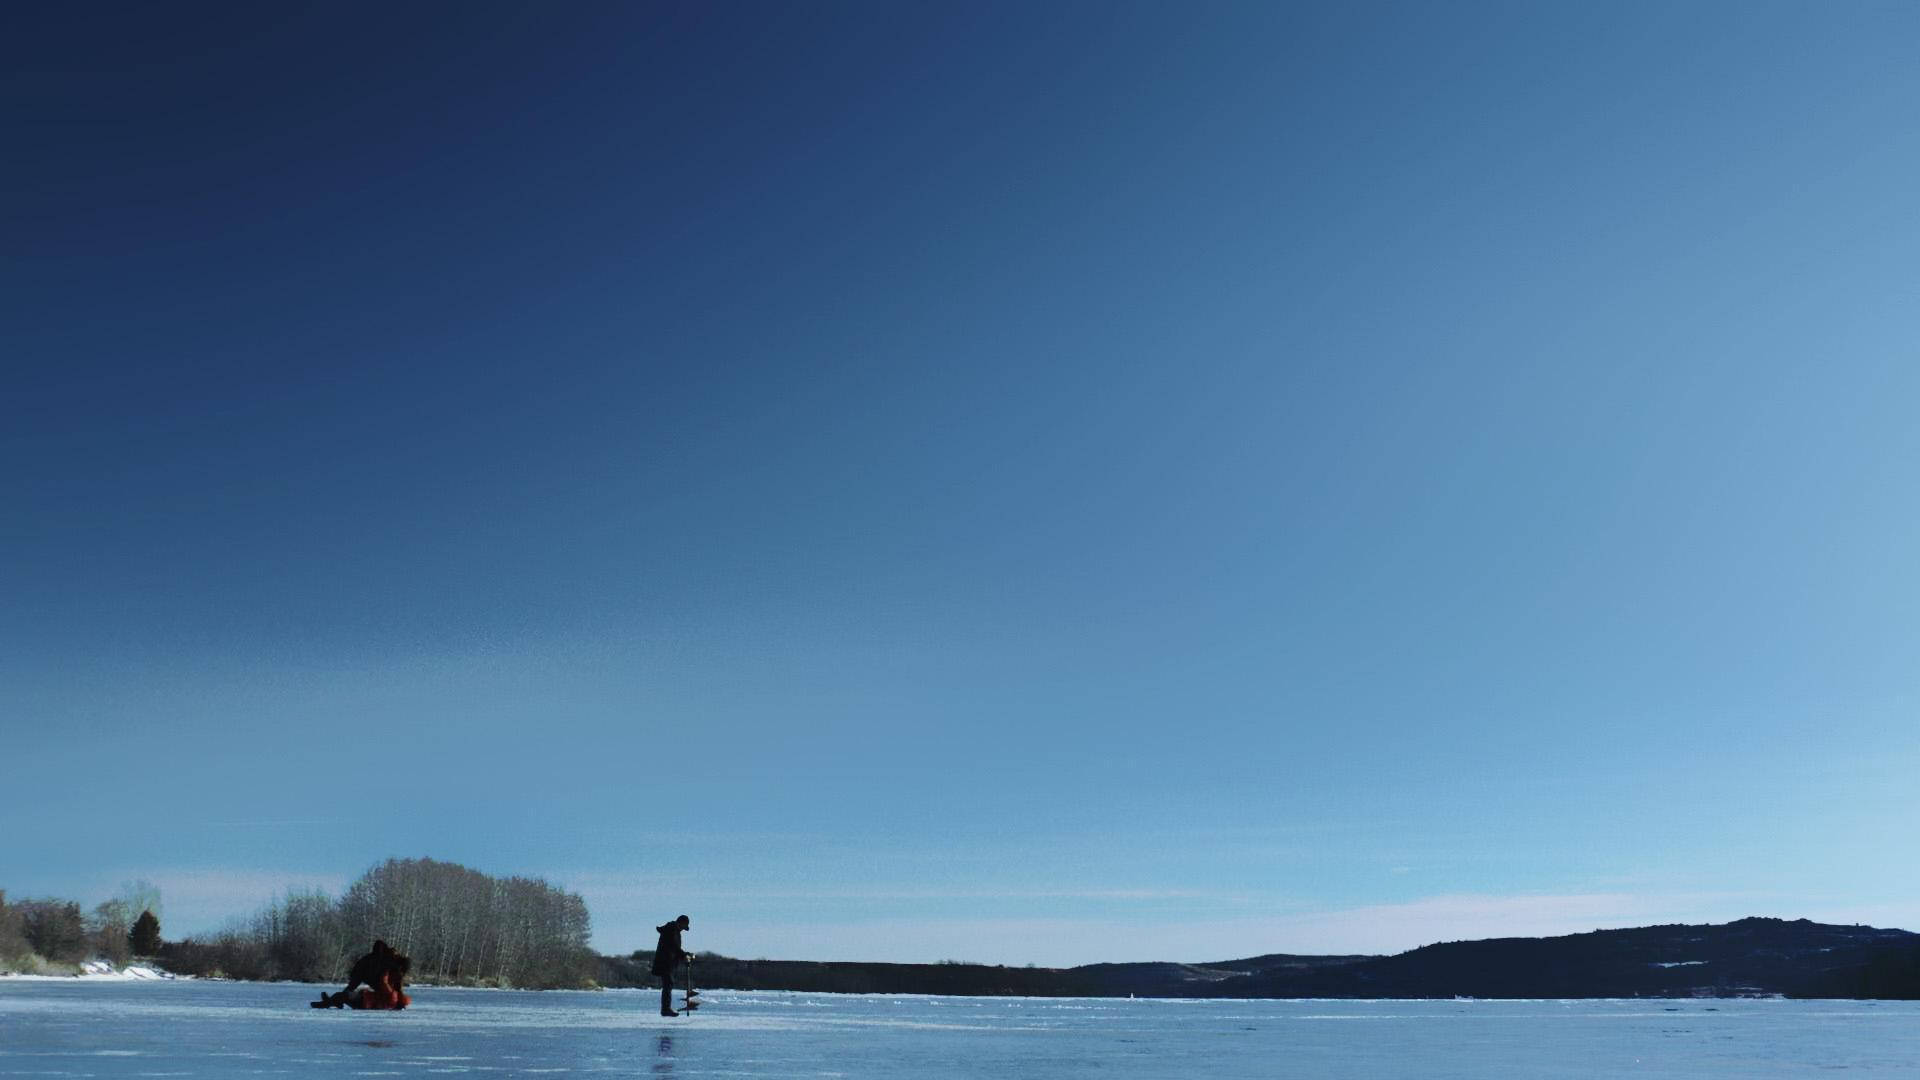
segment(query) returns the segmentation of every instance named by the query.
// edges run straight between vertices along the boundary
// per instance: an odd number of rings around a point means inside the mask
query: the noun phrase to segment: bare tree
[[[178,955],[190,954],[221,965],[232,975],[263,967],[279,978],[330,980],[343,976],[353,959],[376,938],[411,956],[415,979],[529,987],[573,987],[589,985],[596,969],[590,947],[590,919],[583,899],[536,878],[495,878],[459,864],[423,859],[391,859],[368,870],[334,901],[319,893],[292,893],[269,904],[246,924],[209,945],[168,946]]]
[[[6,902],[4,890],[0,890],[0,970],[12,963],[19,963],[24,961],[31,948],[24,934],[24,922],[23,915],[18,905],[10,906]]]
[[[94,908],[87,921],[87,931],[92,950],[98,956],[111,962],[117,967],[124,967],[131,957],[129,938],[131,919],[126,902],[116,899],[103,902]]]
[[[162,896],[158,887],[143,878],[130,881],[123,881],[116,899],[124,903],[128,912],[136,918],[142,912],[151,912],[157,920],[164,915],[162,907]]]
[[[26,900],[19,905],[22,913],[22,932],[33,952],[50,961],[72,963],[85,959],[89,945],[85,922],[76,902],[50,899]]]

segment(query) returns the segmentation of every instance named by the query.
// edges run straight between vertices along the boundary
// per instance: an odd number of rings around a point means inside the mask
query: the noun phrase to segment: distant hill
[[[1204,996],[1267,997],[1579,997],[1783,995],[1808,997],[1857,996],[1870,989],[1867,980],[1874,966],[1920,947],[1920,937],[1905,931],[1753,917],[1722,925],[1668,925],[1541,938],[1511,938],[1434,944],[1397,955],[1306,969],[1273,969],[1211,985]]]
[[[1920,998],[1920,935],[1901,930],[1752,917],[1721,925],[1667,925],[1541,938],[1507,938],[1434,944],[1392,956],[1323,956],[1276,954],[1208,963],[1110,963],[1060,969],[954,964],[927,965],[740,960],[703,955],[698,962],[699,984],[711,988],[978,995],[1338,998],[1744,996]],[[602,960],[603,985],[646,985],[648,953]]]

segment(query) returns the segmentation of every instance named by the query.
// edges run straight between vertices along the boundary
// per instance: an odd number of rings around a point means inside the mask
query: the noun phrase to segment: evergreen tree
[[[129,934],[129,940],[134,956],[155,956],[159,950],[161,942],[159,921],[151,910],[145,910],[135,921]]]

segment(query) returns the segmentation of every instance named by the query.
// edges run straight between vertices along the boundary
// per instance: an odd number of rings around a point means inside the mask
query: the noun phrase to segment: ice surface
[[[1920,1004],[1897,1003],[1676,1000],[1588,1001],[1214,1001],[968,998],[709,992],[710,1004],[693,1018],[658,1017],[657,992],[537,993],[421,988],[411,1009],[393,1014],[309,1009],[317,988],[295,984],[66,980],[0,980],[0,1077],[266,1076],[557,1077],[610,1073],[667,1077],[1189,1078],[1638,1077],[1686,1078],[1815,1076],[1842,1069],[1896,1076],[1920,1075]]]

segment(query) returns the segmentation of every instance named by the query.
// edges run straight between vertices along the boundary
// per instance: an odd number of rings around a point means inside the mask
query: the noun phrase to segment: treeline
[[[457,864],[421,858],[388,860],[356,880],[337,900],[315,891],[291,893],[209,939],[168,943],[161,951],[162,962],[174,972],[236,978],[330,982],[343,981],[353,961],[379,938],[412,958],[412,981],[525,988],[579,988],[593,986],[599,960],[589,947],[590,919],[583,899],[534,877],[497,878]]]
[[[970,996],[1097,996],[1115,992],[1087,969],[1056,969],[947,962],[932,964],[742,960],[700,952],[695,964],[695,985],[708,989],[769,990],[829,993],[901,993]],[[660,981],[649,973],[653,952],[642,950],[623,957],[601,957],[602,971],[598,981],[609,987],[657,987]]]
[[[1857,974],[1836,979],[1830,988],[1833,992],[1831,996],[1889,1000],[1920,1000],[1920,946],[1889,946],[1875,951]]]
[[[1920,1000],[1920,935],[1901,930],[1749,917],[1723,925],[1672,925],[1599,931],[1548,938],[1510,938],[1441,943],[1390,956],[1310,956],[1272,954],[1201,964],[1153,963],[1095,964],[1063,969],[993,967],[970,964],[827,963],[733,959],[702,953],[696,963],[695,982],[701,987],[867,993],[1262,998],[1513,998],[1755,996]],[[611,986],[648,986],[650,952],[603,960],[601,983]]]
[[[98,958],[122,967],[136,956],[153,956],[160,944],[158,891],[145,881],[124,884],[120,895],[84,912],[78,902],[59,898],[37,898],[8,901],[4,890],[0,890],[0,970],[33,973],[71,973],[83,961]]]

